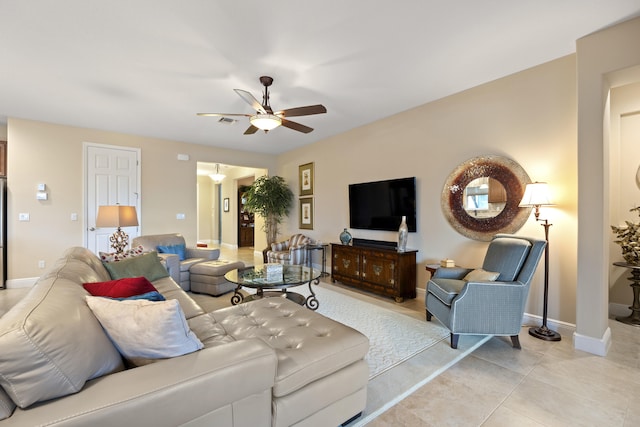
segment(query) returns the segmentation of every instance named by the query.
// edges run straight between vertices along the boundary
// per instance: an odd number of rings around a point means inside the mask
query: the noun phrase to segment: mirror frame
[[[522,208],[518,206],[523,196],[526,185],[532,182],[525,170],[516,162],[506,157],[489,155],[472,158],[459,165],[448,177],[442,190],[441,205],[442,210],[447,220],[457,232],[471,239],[483,241],[490,241],[496,233],[513,233],[520,229],[528,219],[532,208]],[[464,208],[463,198],[464,190],[469,183],[479,177],[491,177],[500,182],[506,190],[507,200],[505,207],[497,216],[490,218],[477,218],[468,214]]]

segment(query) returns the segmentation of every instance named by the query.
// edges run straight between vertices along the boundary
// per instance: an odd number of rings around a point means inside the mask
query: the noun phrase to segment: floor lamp
[[[547,328],[548,295],[549,279],[549,228],[552,224],[548,223],[548,220],[539,218],[539,210],[540,206],[549,206],[554,204],[550,200],[548,185],[542,182],[536,182],[531,184],[527,184],[523,198],[519,205],[521,207],[535,207],[535,216],[536,221],[541,221],[545,231],[545,239],[547,244],[545,250],[544,292],[543,319],[542,326],[529,328],[529,334],[537,338],[549,341],[560,341],[561,337],[559,333]]]
[[[125,232],[121,230],[121,227],[138,226],[137,212],[135,206],[112,205],[108,206],[99,206],[96,222],[96,227],[117,227],[117,230],[110,237],[111,247],[118,253],[122,253],[124,249],[129,243],[129,237]]]

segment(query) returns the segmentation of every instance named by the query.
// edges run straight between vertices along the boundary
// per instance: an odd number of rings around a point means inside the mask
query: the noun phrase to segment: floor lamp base
[[[538,327],[529,329],[529,334],[537,338],[548,341],[561,341],[561,335],[556,332],[551,330],[545,326]]]

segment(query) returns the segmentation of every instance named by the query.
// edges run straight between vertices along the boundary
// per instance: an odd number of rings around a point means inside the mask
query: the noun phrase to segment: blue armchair
[[[453,268],[438,268],[427,284],[425,302],[427,322],[434,316],[451,332],[451,348],[457,348],[458,340],[460,334],[510,336],[514,348],[520,348],[518,335],[521,328],[524,310],[530,287],[530,283],[546,245],[544,240],[504,234],[497,234],[490,243],[481,269]]]

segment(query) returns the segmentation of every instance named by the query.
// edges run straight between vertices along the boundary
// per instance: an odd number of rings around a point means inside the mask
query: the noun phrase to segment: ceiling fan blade
[[[260,102],[253,96],[250,92],[239,89],[234,89],[235,92],[246,102],[251,105],[253,109],[263,114],[267,114],[267,112]]]
[[[281,125],[288,128],[304,133],[309,133],[313,131],[313,128],[303,125],[299,123],[287,120],[283,118],[282,117],[282,121]]]
[[[294,108],[287,109],[275,112],[275,115],[287,117],[301,116],[319,114],[326,113],[327,109],[321,104],[314,105]]]
[[[244,133],[244,135],[249,135],[254,134],[257,132],[258,128],[252,125],[250,125],[246,130]]]
[[[251,117],[251,115],[249,114],[244,114],[224,113],[195,113],[199,116],[234,116]]]

